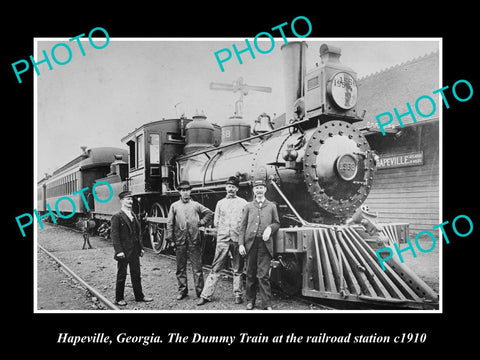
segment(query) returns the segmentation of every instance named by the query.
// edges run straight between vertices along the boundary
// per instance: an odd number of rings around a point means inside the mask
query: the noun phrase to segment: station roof
[[[438,120],[439,116],[439,107],[443,105],[440,93],[434,94],[432,92],[442,87],[439,83],[440,74],[439,67],[439,52],[437,51],[388,68],[358,79],[358,94],[357,111],[360,115],[366,109],[365,119],[355,125],[360,128],[367,128],[378,127],[376,116],[386,112],[391,112],[394,116],[393,125],[399,125],[394,114],[393,108],[397,108],[399,114],[405,114],[408,110],[406,103],[410,103],[415,115],[417,123]],[[422,95],[429,95],[435,102],[436,110],[430,117],[422,117],[415,112],[415,102]],[[418,102],[420,111],[424,114],[432,113],[432,105],[426,98]],[[401,118],[403,124],[407,125],[412,124],[413,120],[409,114]]]

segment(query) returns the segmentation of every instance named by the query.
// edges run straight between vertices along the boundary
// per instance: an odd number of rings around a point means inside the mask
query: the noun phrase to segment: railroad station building
[[[378,214],[379,222],[388,222],[392,223],[405,222],[410,224],[410,237],[423,230],[432,230],[433,226],[440,223],[440,178],[441,174],[440,145],[440,109],[443,105],[440,95],[431,93],[440,88],[439,79],[439,51],[426,55],[358,79],[358,111],[366,111],[364,120],[355,125],[364,132],[371,147],[380,157],[372,189],[365,203],[371,211]],[[430,117],[423,117],[415,114],[415,123],[409,114],[400,119],[405,126],[401,128],[396,116],[383,137],[375,116],[386,112],[394,113],[396,107],[399,114],[405,114],[408,110],[406,103],[410,104],[414,112],[416,100],[423,95],[428,95],[435,100],[436,110]],[[425,100],[423,114],[432,113],[433,105]]]

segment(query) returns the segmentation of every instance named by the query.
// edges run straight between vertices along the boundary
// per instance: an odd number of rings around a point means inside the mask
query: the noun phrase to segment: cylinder
[[[304,81],[306,73],[306,52],[307,46],[306,42],[289,42],[288,44],[284,44],[281,48],[283,59],[285,86],[285,106],[286,120],[287,124],[291,119],[294,119],[293,110],[294,112],[294,104],[297,99],[304,97],[305,92],[304,85]]]

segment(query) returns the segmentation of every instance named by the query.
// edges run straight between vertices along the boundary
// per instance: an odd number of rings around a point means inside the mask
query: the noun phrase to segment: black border
[[[2,56],[7,114],[5,118],[4,147],[3,190],[14,197],[3,204],[8,231],[4,239],[4,256],[10,264],[3,270],[6,281],[4,316],[14,315],[7,326],[6,345],[18,355],[37,349],[51,356],[80,353],[111,354],[112,350],[126,351],[133,350],[140,355],[150,350],[158,354],[183,352],[187,347],[200,357],[204,354],[215,357],[224,351],[238,350],[247,357],[254,356],[261,350],[301,356],[311,356],[303,350],[344,354],[348,350],[357,355],[376,356],[404,353],[408,357],[421,350],[433,352],[446,348],[459,349],[464,353],[475,344],[475,330],[467,326],[475,313],[476,263],[478,228],[468,238],[459,238],[449,231],[451,243],[444,246],[443,268],[444,314],[279,314],[245,316],[241,314],[33,314],[33,239],[30,233],[25,239],[20,237],[14,217],[33,208],[33,77],[24,77],[23,84],[18,84],[10,64],[33,54],[33,37],[73,37],[99,26],[106,29],[111,37],[249,37],[301,15],[308,17],[313,26],[312,37],[443,37],[443,85],[451,86],[459,79],[467,79],[474,87],[474,97],[467,102],[450,101],[450,109],[443,109],[443,218],[451,222],[459,213],[469,215],[477,227],[476,179],[478,173],[476,111],[478,107],[478,88],[476,44],[476,22],[474,9],[440,7],[440,13],[433,6],[421,11],[418,5],[408,7],[406,3],[388,5],[389,9],[368,9],[365,4],[359,4],[362,11],[341,4],[331,10],[321,3],[313,8],[308,3],[277,5],[261,12],[257,5],[223,3],[218,5],[198,4],[199,9],[192,9],[191,4],[183,3],[172,9],[164,5],[119,4],[101,10],[98,4],[66,7],[38,3],[35,9],[8,9],[4,12],[12,18],[11,24],[3,24],[7,45]],[[133,335],[154,333],[165,336],[171,331],[187,335],[197,332],[208,335],[237,335],[242,332],[274,336],[279,334],[316,335],[323,332],[330,335],[363,334],[395,335],[404,332],[428,334],[428,341],[423,344],[356,345],[300,344],[269,344],[221,346],[207,345],[163,344],[150,347],[86,345],[74,347],[55,344],[60,331],[82,336],[104,331],[112,336],[124,331]]]

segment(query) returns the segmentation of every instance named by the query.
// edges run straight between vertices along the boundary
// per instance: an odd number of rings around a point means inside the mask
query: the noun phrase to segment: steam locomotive
[[[128,148],[128,159],[118,157],[111,165],[109,174],[97,180],[110,182],[115,193],[128,189],[134,193],[134,210],[142,220],[142,233],[155,252],[168,250],[168,245],[164,240],[167,216],[170,205],[180,197],[176,187],[182,179],[192,184],[192,197],[213,210],[218,200],[225,196],[225,183],[229,176],[236,175],[240,180],[239,196],[251,201],[251,185],[254,179],[264,179],[267,183],[267,197],[276,203],[282,226],[275,236],[271,279],[289,293],[301,292],[305,296],[379,306],[424,309],[438,308],[438,295],[413,272],[393,258],[387,261],[385,272],[380,267],[375,251],[408,236],[408,224],[381,224],[362,206],[373,184],[377,156],[355,123],[362,120],[356,105],[357,95],[356,73],[340,62],[340,49],[324,44],[320,47],[321,64],[311,71],[306,72],[307,43],[292,42],[281,47],[285,66],[286,109],[285,122],[274,121],[266,114],[260,114],[253,128],[237,111],[223,127],[210,123],[202,113],[191,118],[165,119],[145,124],[126,135],[122,140]],[[96,218],[104,223],[98,228],[101,234],[108,235],[108,220],[119,207],[115,195],[111,202],[94,204]],[[207,227],[203,233],[206,243],[215,243],[215,229]],[[247,92],[251,88],[240,80],[228,88],[233,91]],[[97,195],[102,199],[109,196],[100,192],[107,187],[98,187]]]

